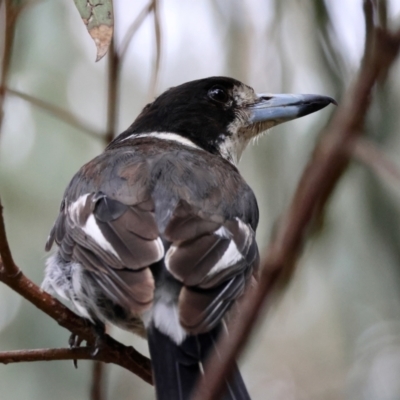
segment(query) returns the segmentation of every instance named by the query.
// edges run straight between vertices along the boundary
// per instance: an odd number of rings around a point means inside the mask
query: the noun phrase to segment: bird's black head
[[[215,154],[219,154],[232,162],[237,163],[244,149],[250,140],[263,131],[279,123],[305,115],[318,110],[333,102],[332,98],[312,95],[257,95],[252,88],[234,79],[225,77],[212,77],[188,82],[168,90],[162,94],[153,102],[147,105],[128,130],[115,139],[115,143],[135,135],[163,133],[179,135],[205,150]]]

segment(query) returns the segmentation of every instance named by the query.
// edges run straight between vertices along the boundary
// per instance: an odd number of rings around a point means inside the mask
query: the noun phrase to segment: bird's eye
[[[222,88],[218,86],[213,86],[208,92],[208,97],[214,101],[224,103],[228,101],[229,97],[226,91]]]

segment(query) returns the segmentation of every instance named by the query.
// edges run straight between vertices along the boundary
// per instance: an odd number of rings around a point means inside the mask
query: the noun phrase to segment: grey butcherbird
[[[170,89],[146,106],[131,126],[111,143],[103,153],[82,167],[73,178],[65,192],[59,215],[51,232],[46,247],[48,251],[56,241],[59,249],[48,259],[43,288],[71,301],[79,313],[99,326],[107,322],[148,337],[158,400],[188,400],[202,368],[202,363],[212,349],[227,313],[256,275],[259,259],[255,235],[258,222],[258,208],[255,196],[238,171],[237,165],[243,151],[251,139],[277,124],[315,112],[335,101],[329,97],[314,95],[257,95],[252,88],[234,79],[223,77],[213,77],[186,83]],[[250,399],[237,368],[226,387],[225,400]]]

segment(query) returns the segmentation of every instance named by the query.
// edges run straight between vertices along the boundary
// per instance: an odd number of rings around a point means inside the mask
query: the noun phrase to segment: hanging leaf
[[[114,20],[113,15],[113,7],[112,0],[74,0],[76,6],[80,14],[83,21],[87,27],[89,33],[96,45],[97,49],[97,56],[96,61],[98,61],[106,54],[112,40]]]

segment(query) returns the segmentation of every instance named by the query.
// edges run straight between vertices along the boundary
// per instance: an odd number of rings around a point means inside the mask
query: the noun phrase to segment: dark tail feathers
[[[204,361],[213,348],[220,329],[216,328],[211,332],[195,336],[188,337],[182,344],[178,346],[167,336],[162,333],[156,328],[153,327],[148,330],[148,338],[154,376],[157,398],[157,400],[190,400],[193,390],[201,373],[200,363]],[[251,400],[237,366],[235,370],[227,386],[226,392],[222,400]]]

